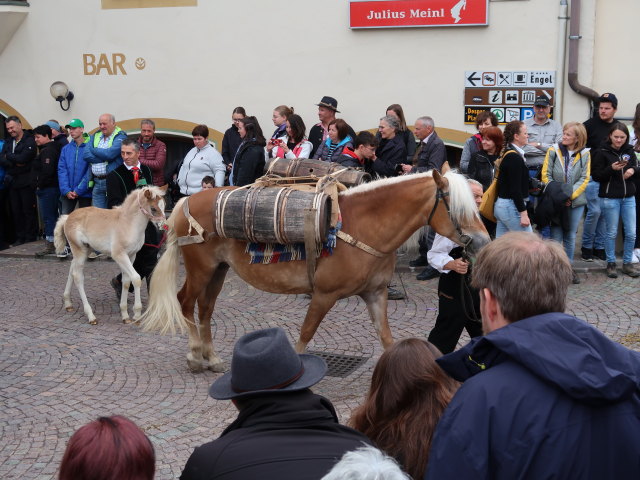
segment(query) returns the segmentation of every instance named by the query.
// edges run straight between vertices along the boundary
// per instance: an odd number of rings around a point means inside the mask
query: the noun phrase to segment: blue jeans
[[[54,230],[59,214],[58,206],[59,202],[59,189],[56,187],[46,187],[48,188],[38,189],[36,193],[38,200],[38,206],[41,218],[44,225],[44,232],[45,236],[48,241],[53,241]]]
[[[92,206],[107,209],[108,207],[107,200],[106,179],[102,179],[94,178],[94,184],[92,192]]]
[[[626,198],[602,198],[601,208],[606,224],[606,230],[605,251],[608,264],[616,262],[615,253],[615,243],[619,220],[621,217],[624,229],[623,254],[623,263],[631,263],[636,234],[636,208],[635,197],[631,196]]]
[[[575,247],[575,243],[578,226],[585,208],[584,205],[570,209],[569,218],[569,229],[563,231],[562,227],[553,225],[551,227],[551,238],[556,241],[562,244],[568,257],[570,262],[573,263]]]
[[[583,225],[582,247],[589,249],[596,249],[600,250],[605,248],[605,244],[606,228],[604,219],[601,215],[601,208],[600,206],[601,200],[598,196],[599,188],[600,183],[590,179],[585,191],[587,202],[587,213]]]
[[[494,208],[494,214],[497,220],[496,238],[498,238],[509,231],[524,231],[531,232],[532,230],[531,226],[523,227],[520,224],[520,213],[515,206],[513,200],[509,199],[497,198]]]

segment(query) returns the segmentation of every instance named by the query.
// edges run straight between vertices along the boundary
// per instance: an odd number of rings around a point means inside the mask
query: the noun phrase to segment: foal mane
[[[138,206],[140,196],[144,194],[143,192],[147,190],[152,193],[152,198],[161,197],[165,196],[165,191],[159,187],[151,185],[149,185],[142,188],[137,188],[131,191],[125,198],[123,203],[118,207],[124,209],[131,206],[134,202]]]
[[[442,176],[447,179],[449,186],[448,188],[449,194],[448,200],[450,209],[451,220],[461,225],[468,225],[478,218],[478,211],[470,188],[466,177],[455,170],[450,170]],[[428,172],[416,174],[404,175],[396,177],[380,179],[354,187],[340,193],[341,196],[352,196],[389,188],[397,188],[396,185],[421,179],[429,178],[433,178],[433,171],[429,170]]]

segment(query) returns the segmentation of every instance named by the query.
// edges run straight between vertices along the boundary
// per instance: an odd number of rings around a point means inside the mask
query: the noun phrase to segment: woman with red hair
[[[442,355],[433,344],[421,339],[409,338],[396,343],[382,354],[374,370],[370,389],[364,404],[355,410],[348,425],[365,434],[382,450],[396,459],[403,469],[414,479],[422,479],[425,472],[432,438],[437,422],[457,389],[459,384],[448,376],[437,364],[435,360]]]
[[[469,178],[476,180],[481,183],[485,191],[490,185],[494,178],[495,168],[494,164],[502,149],[504,141],[504,137],[502,132],[498,127],[490,126],[484,128],[481,137],[481,144],[482,148],[473,154],[469,162],[467,174]]]
[[[101,417],[77,430],[70,439],[61,462],[59,480],[152,480],[155,472],[155,455],[152,443],[135,423],[122,416]]]

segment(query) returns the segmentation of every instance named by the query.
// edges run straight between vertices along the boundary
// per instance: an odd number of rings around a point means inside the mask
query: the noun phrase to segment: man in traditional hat
[[[240,338],[234,348],[230,372],[217,379],[209,389],[210,396],[218,400],[230,399],[239,410],[238,418],[225,429],[218,439],[196,448],[188,460],[180,478],[184,480],[213,480],[221,477],[227,480],[258,478],[281,480],[307,478],[322,478],[346,452],[371,443],[363,434],[339,424],[334,408],[328,400],[311,392],[309,388],[324,377],[327,367],[323,359],[315,355],[297,354],[281,328],[270,328],[249,333]]]
[[[320,121],[312,127],[309,133],[309,140],[313,146],[311,153],[309,154],[309,158],[312,158],[318,148],[326,139],[328,135],[328,129],[329,123],[336,119],[336,113],[340,113],[337,109],[338,102],[335,98],[327,96],[323,96],[320,102],[317,104],[318,108],[318,117]]]

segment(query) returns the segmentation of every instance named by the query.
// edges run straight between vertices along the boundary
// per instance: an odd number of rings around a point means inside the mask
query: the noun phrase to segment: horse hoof
[[[98,323],[97,319],[92,319],[94,320],[89,320],[88,324],[89,323],[91,325],[97,325]]]
[[[223,362],[221,361],[219,362],[213,363],[209,363],[208,368],[210,370],[217,373],[222,373],[226,370]]]
[[[203,362],[192,360],[187,360],[187,363],[189,368],[192,373],[201,373],[204,369],[202,363]]]
[[[70,306],[65,307],[66,311],[69,312],[73,312],[75,311],[74,307]]]
[[[131,318],[123,318],[122,321],[125,324],[130,324],[134,322]]]

